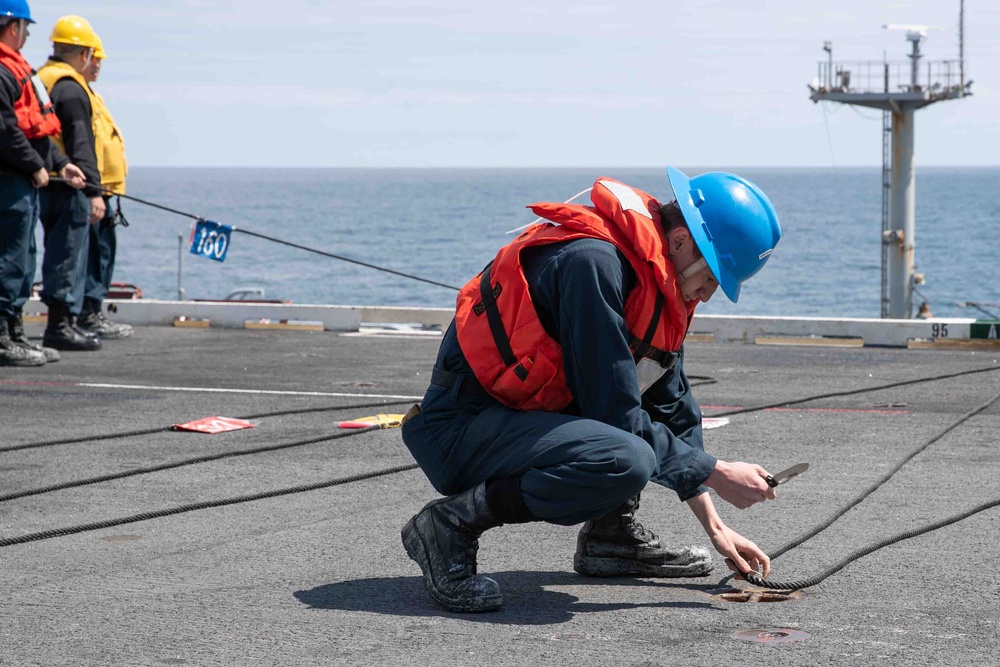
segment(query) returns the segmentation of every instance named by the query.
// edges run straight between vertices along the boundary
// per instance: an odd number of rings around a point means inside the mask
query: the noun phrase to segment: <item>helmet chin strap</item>
[[[685,282],[697,273],[708,266],[706,260],[702,257],[680,273],[679,276],[681,282]]]

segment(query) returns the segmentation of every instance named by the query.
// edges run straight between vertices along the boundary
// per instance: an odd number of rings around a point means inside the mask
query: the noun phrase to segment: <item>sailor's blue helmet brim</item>
[[[728,298],[734,303],[738,302],[742,284],[728,271],[722,266],[717,251],[706,230],[706,225],[696,204],[695,198],[699,193],[692,193],[690,185],[690,178],[674,167],[668,165],[667,172],[669,182],[693,240],[707,263],[713,275]]]

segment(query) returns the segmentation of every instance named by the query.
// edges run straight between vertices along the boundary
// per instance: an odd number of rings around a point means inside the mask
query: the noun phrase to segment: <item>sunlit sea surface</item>
[[[300,169],[134,168],[129,176],[128,194],[243,229],[459,288],[491,259],[499,247],[513,238],[504,232],[533,220],[525,205],[539,201],[562,201],[590,186],[598,176],[610,176],[647,191],[663,201],[671,196],[664,169]],[[764,270],[744,286],[739,304],[729,303],[721,293],[699,312],[749,315],[879,317],[880,309],[881,172],[878,168],[730,169],[755,181],[770,196],[779,214],[784,236]],[[236,233],[223,264],[187,253],[191,220],[130,201],[122,201],[130,226],[119,230],[119,252],[115,280],[137,284],[146,298],[175,299],[178,295],[180,238],[183,246],[180,278],[187,298],[222,298],[239,288],[262,287],[267,298],[308,304],[453,307],[455,291]],[[1000,168],[917,168],[916,271],[927,276],[914,305],[926,300],[936,316],[978,317],[983,314],[959,302],[1000,303],[997,268],[1000,252]],[[686,169],[691,176],[707,169]]]

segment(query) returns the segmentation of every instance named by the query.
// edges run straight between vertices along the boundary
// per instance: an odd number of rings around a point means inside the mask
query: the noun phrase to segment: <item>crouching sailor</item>
[[[672,547],[636,520],[641,490],[651,481],[671,489],[692,509],[715,549],[739,572],[769,570],[769,558],[753,542],[727,527],[715,509],[708,488],[739,509],[776,497],[760,465],[719,460],[703,451],[701,413],[684,371],[682,345],[697,304],[709,300],[718,287],[735,303],[743,283],[762,268],[781,236],[773,204],[755,184],[729,173],[708,173],[690,179],[671,166],[667,174],[676,199],[663,206],[650,195],[609,178],[598,179],[591,192],[593,206],[541,203],[529,207],[546,222],[532,226],[507,246],[458,294],[456,316],[444,337],[425,397],[406,417],[402,438],[435,489],[446,497],[430,502],[401,529],[407,554],[420,565],[429,594],[446,609],[461,612],[495,611],[503,605],[497,582],[476,572],[477,539],[484,531],[508,523],[540,521],[567,526],[582,523],[573,568],[583,576],[692,577],[707,575],[713,567],[709,550],[699,546]]]

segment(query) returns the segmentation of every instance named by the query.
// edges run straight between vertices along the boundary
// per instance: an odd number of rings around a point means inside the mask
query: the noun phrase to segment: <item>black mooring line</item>
[[[172,427],[167,426],[136,430],[100,435],[95,435],[45,441],[0,447],[0,453],[34,448],[99,441],[145,435],[171,431]],[[248,415],[236,418],[247,420],[307,413],[368,408],[413,403],[413,400],[409,399],[404,401],[396,401],[378,402],[341,406],[330,406],[296,409],[284,410]]]
[[[225,499],[196,503],[125,517],[40,532],[7,539],[0,539],[0,547],[8,546],[106,528],[204,509],[220,507],[309,491],[365,480],[415,469],[417,464],[408,464],[336,479],[329,481]]]
[[[962,376],[989,372],[1000,371],[1000,365],[980,368],[921,378],[890,383],[867,388],[826,393],[812,396],[805,398],[773,403],[756,407],[742,408],[712,414],[711,417],[720,417],[748,413],[798,404],[815,400],[873,392],[885,389],[953,378]]]
[[[230,499],[193,504],[166,510],[79,526],[49,531],[0,541],[0,547],[53,537],[61,536],[195,510],[284,495],[326,487],[417,468],[416,463],[326,482]],[[815,585],[852,561],[885,546],[956,522],[997,505],[1000,501],[993,501],[970,511],[924,528],[897,536],[860,551],[818,577],[793,584],[804,584],[800,588]],[[955,377],[1000,369],[995,366],[955,373],[894,383],[878,387],[826,394],[798,401],[741,410],[735,412],[749,412],[821,398],[857,394],[888,388]],[[987,403],[968,413],[908,456],[887,476],[863,495],[867,496],[890,477],[911,458],[961,423],[990,406],[1000,398],[999,394]],[[745,577],[752,583],[766,587],[796,591],[783,582],[769,582],[755,573],[748,573]],[[798,542],[790,548],[779,550],[778,555],[802,543]],[[368,432],[367,428],[345,435],[352,435],[358,432]],[[815,532],[824,530],[825,525]],[[732,412],[723,414],[736,414]]]
[[[794,591],[816,585],[854,561],[873,552],[885,547],[959,522],[983,511],[1000,506],[1000,498],[994,500],[981,504],[957,515],[929,524],[917,529],[906,531],[895,536],[875,543],[854,552],[835,565],[818,575],[808,579],[788,582],[784,582],[765,579],[757,573],[753,572],[744,575],[745,579],[755,585],[767,588]]]
[[[841,569],[851,562],[884,547],[960,521],[982,511],[1000,505],[1000,499],[983,504],[963,513],[919,529],[908,531],[889,539],[878,542],[855,552],[833,567],[809,579],[787,582],[776,581],[765,579],[759,574],[753,572],[742,575],[749,582],[762,587],[785,590],[797,590],[815,585]],[[988,401],[963,415],[905,456],[885,475],[833,514],[828,520],[775,551],[771,557],[772,561],[810,539],[830,526],[850,510],[860,503],[892,477],[910,460],[964,422],[995,404],[1000,398],[1000,392]],[[723,580],[728,581],[731,576]]]
[[[132,469],[85,479],[75,480],[57,484],[0,495],[0,502],[99,483],[139,475],[146,474],[229,458],[276,451],[333,440],[382,429],[381,425],[374,425],[365,428],[343,431],[329,435],[286,443],[200,456],[143,468]]]

